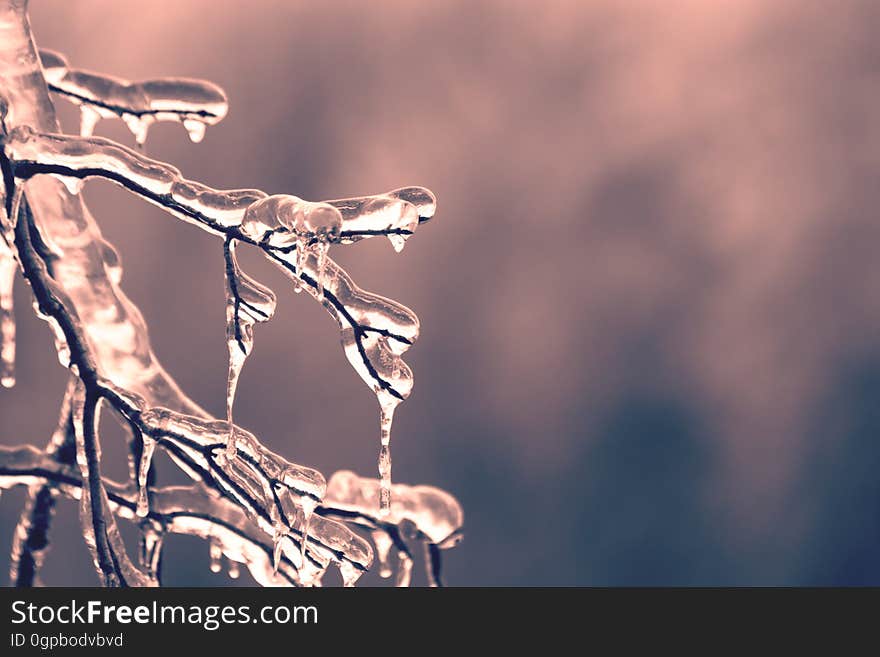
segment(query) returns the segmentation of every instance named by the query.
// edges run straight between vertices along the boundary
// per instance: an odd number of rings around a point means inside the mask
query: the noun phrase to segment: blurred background
[[[187,177],[221,188],[256,188],[315,200],[375,193],[414,183],[430,187],[439,198],[438,214],[396,256],[386,240],[371,240],[332,251],[362,287],[405,303],[421,318],[422,336],[406,357],[416,374],[415,393],[398,411],[392,441],[396,481],[437,485],[457,495],[466,513],[465,541],[446,555],[447,580],[454,585],[713,585],[880,584],[880,272],[877,174],[880,166],[878,3],[789,1],[365,2],[31,0],[37,44],[65,52],[74,66],[135,79],[174,75],[210,78],[229,92],[230,115],[195,146],[179,124],[159,124],[151,129],[148,154],[177,165]],[[376,399],[345,361],[333,319],[257,256],[240,249],[247,271],[280,293],[274,322],[257,327],[255,350],[243,372],[235,418],[285,457],[329,474],[340,468],[373,475],[378,445]],[[84,191],[91,208],[124,260],[124,288],[149,321],[155,352],[185,391],[207,410],[223,415],[226,362],[221,244],[107,183],[90,182]],[[27,288],[18,283],[19,384],[0,393],[1,441],[46,443],[65,383],[45,325],[32,316]],[[61,502],[43,578],[49,584],[95,584],[72,502]],[[165,581],[177,585],[232,585],[226,575],[209,573],[206,543],[172,536],[166,545]],[[9,545],[25,492],[18,490],[0,500],[0,544]],[[121,436],[108,421],[104,440],[110,474],[125,472]],[[96,133],[133,144],[122,123],[104,121]],[[76,112],[58,102],[67,131],[76,131]],[[176,481],[173,466],[161,464],[160,481]]]

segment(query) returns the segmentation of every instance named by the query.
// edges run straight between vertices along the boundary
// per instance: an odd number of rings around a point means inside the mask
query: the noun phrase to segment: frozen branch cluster
[[[373,196],[316,202],[254,190],[219,190],[185,178],[175,167],[92,133],[100,118],[121,118],[142,148],[155,121],[180,121],[195,142],[227,113],[226,96],[218,86],[200,80],[164,79],[133,82],[72,68],[62,54],[35,50],[24,2],[0,0],[0,163],[3,173],[0,259],[0,384],[14,386],[15,330],[11,291],[15,273],[20,271],[32,290],[36,312],[52,328],[60,363],[71,372],[57,427],[45,450],[30,446],[0,449],[0,488],[28,486],[29,498],[16,531],[12,569],[13,584],[33,585],[46,552],[54,499],[60,494],[80,501],[82,529],[103,585],[157,585],[160,577],[163,538],[169,533],[193,534],[209,541],[210,569],[219,571],[225,556],[231,577],[237,577],[243,564],[262,585],[319,585],[330,565],[338,567],[345,585],[353,585],[372,564],[375,546],[381,575],[403,586],[410,584],[413,542],[424,544],[429,583],[440,584],[440,551],[457,543],[463,521],[461,507],[451,495],[432,487],[391,484],[390,439],[394,410],[412,392],[413,374],[401,357],[419,336],[418,318],[407,307],[362,289],[330,256],[330,248],[374,237],[387,237],[396,251],[435,211],[435,197],[424,187],[408,187]],[[345,357],[377,397],[380,413],[378,479],[364,478],[343,470],[329,478],[267,450],[256,436],[233,423],[233,408],[239,374],[253,348],[255,324],[271,320],[277,303],[274,292],[245,273],[235,256],[241,246],[257,249],[292,280],[293,287],[317,300],[337,323]],[[225,278],[228,360],[226,418],[214,419],[181,391],[152,354],[142,317],[120,288],[122,272],[115,250],[105,241],[79,195],[84,179],[102,177],[221,239]],[[129,429],[129,480],[117,483],[102,475],[99,419],[104,408],[113,411]],[[186,487],[157,487],[152,456],[161,448],[193,481]],[[81,106],[80,135],[62,135],[48,92]],[[137,559],[130,559],[116,524],[117,517],[138,523],[142,534]]]

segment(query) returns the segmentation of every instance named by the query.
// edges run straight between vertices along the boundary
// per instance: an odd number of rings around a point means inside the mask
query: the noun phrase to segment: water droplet
[[[235,561],[230,561],[229,565],[228,574],[231,579],[238,579],[240,575],[240,570],[239,563]]]

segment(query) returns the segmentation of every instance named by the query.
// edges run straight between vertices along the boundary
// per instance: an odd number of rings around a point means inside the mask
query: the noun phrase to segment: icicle
[[[212,538],[209,544],[210,548],[210,570],[214,573],[219,573],[222,568],[222,557],[223,555],[221,545],[217,540]]]
[[[411,574],[413,566],[413,560],[405,551],[398,551],[398,568],[395,580],[395,587],[406,587],[410,586],[411,578]]]
[[[388,238],[395,252],[400,253],[405,246],[408,235],[396,234],[389,234]]]
[[[375,547],[376,556],[379,563],[379,576],[386,579],[392,575],[392,568],[389,558],[389,554],[393,544],[393,540],[387,532],[378,528],[370,533]]]
[[[183,125],[187,132],[190,139],[193,143],[198,143],[203,140],[206,130],[206,124],[198,119],[183,119]]]
[[[279,520],[275,522],[273,537],[273,559],[272,561],[273,575],[277,575],[278,569],[281,562],[282,554],[283,540],[286,536],[288,531],[287,527]]]
[[[147,140],[150,127],[154,121],[152,117],[144,115],[126,114],[122,116],[124,122],[133,136],[138,147],[143,148]]]
[[[340,573],[342,577],[344,587],[355,587],[357,582],[363,574],[362,570],[358,569],[355,565],[347,561],[343,560],[338,563]]]
[[[5,241],[0,240],[0,385],[6,388],[12,388],[15,384],[16,327],[15,323],[13,293],[14,279],[17,266],[12,253],[6,245]]]
[[[240,570],[239,563],[231,559],[229,563],[228,575],[231,579],[235,580],[239,578],[240,574]]]
[[[380,395],[380,449],[378,463],[378,467],[380,478],[380,498],[379,511],[380,517],[388,516],[391,506],[391,470],[392,466],[390,448],[391,431],[396,403],[384,403]]]
[[[149,470],[156,443],[155,439],[147,435],[142,435],[143,448],[138,469],[138,484],[139,490],[136,511],[136,515],[140,517],[146,517],[149,512],[149,498],[147,486]]]
[[[101,118],[101,114],[96,110],[94,108],[87,105],[82,105],[80,111],[80,136],[84,137],[88,137],[92,136],[95,127]]]

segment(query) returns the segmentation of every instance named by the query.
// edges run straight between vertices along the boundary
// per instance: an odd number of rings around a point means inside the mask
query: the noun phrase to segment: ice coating
[[[226,336],[228,351],[228,369],[226,403],[227,418],[230,428],[230,434],[227,444],[226,459],[234,459],[236,450],[236,443],[233,428],[233,405],[241,370],[253,347],[253,328],[255,323],[269,321],[275,313],[276,297],[272,291],[242,272],[235,255],[236,240],[231,239],[224,242],[226,306]]]
[[[384,530],[375,530],[371,532],[371,537],[374,545],[376,558],[379,564],[379,575],[384,579],[391,577],[393,570],[389,558],[391,550],[393,546],[393,539]]]
[[[390,513],[381,521],[400,526],[405,521],[410,521],[427,541],[440,545],[461,529],[463,522],[463,512],[457,500],[447,492],[431,486],[411,486],[404,484],[394,484]],[[364,478],[351,471],[338,471],[332,475],[328,483],[325,499],[327,504],[336,508],[357,513],[367,518],[378,519],[380,483],[375,479]]]
[[[316,243],[321,245],[319,249],[316,249],[314,253],[307,253],[302,250],[302,257],[306,260],[313,257],[315,261],[315,265],[314,269],[317,275],[312,277],[312,282],[306,281],[307,284],[315,289],[317,294],[316,295],[319,299],[321,296],[321,290],[324,280],[324,276],[320,276],[322,271],[326,272],[329,259],[327,256],[327,240],[322,244],[320,240]],[[48,173],[52,173],[58,177],[70,190],[72,192],[78,191],[80,183],[78,181],[86,176],[83,175],[79,175],[80,171],[71,171],[72,175],[65,175],[69,172],[47,172]],[[105,263],[105,268],[107,271],[109,277],[118,283],[121,270],[118,266],[118,263],[106,266],[109,263]],[[56,62],[48,61],[46,66],[47,70],[58,71],[67,68],[65,62],[57,60],[60,60],[64,58],[56,58]],[[217,191],[194,183],[190,187],[177,191],[182,191],[184,195],[189,192],[195,187],[198,193],[203,191],[209,194]],[[222,228],[236,225],[228,220],[228,212],[226,221],[215,221],[216,224]],[[352,240],[370,236],[369,232],[365,232],[362,236],[354,233],[350,236],[349,236]],[[131,516],[132,508],[123,504],[120,508],[125,510],[120,513],[129,513]],[[84,120],[87,124],[92,123],[92,128],[94,127],[93,123],[94,117],[85,115]],[[224,210],[228,209],[228,197],[224,197],[222,204]],[[201,223],[201,217],[191,217],[192,213],[181,213],[192,218],[197,222]],[[388,236],[396,239],[405,233],[401,232],[400,234],[396,233],[389,233]],[[389,388],[380,385],[379,388],[385,391],[393,397],[398,398],[390,392]],[[116,380],[127,384],[129,382],[126,377],[116,377]],[[383,419],[382,424],[383,428],[387,425],[390,430],[390,418],[387,420]],[[87,310],[84,315],[90,323],[90,327],[89,330],[92,331],[91,320],[88,316],[90,312]],[[47,234],[47,242],[54,241],[55,235]],[[137,368],[139,364],[132,363],[132,366],[127,368],[130,372]],[[202,456],[210,460],[211,456],[209,452],[201,452]],[[303,518],[304,516],[303,526],[307,523],[305,511],[303,507]],[[352,570],[349,566],[342,565],[341,569]],[[178,188],[177,181],[171,186],[173,191],[177,186]],[[409,225],[401,221],[396,225],[400,226]],[[371,215],[379,216],[383,213],[371,212]],[[66,357],[62,357],[62,361],[69,360],[69,353]],[[155,499],[151,499],[151,506],[155,506]],[[167,207],[164,199],[162,199],[161,205]],[[320,525],[323,520],[316,519],[317,524]],[[101,249],[101,252],[109,254],[111,252]],[[333,299],[328,300],[329,305],[333,305]],[[384,229],[380,229],[376,234],[381,234]],[[152,513],[152,509],[147,509],[147,514]],[[199,125],[196,125],[194,129],[198,132]],[[359,339],[356,335],[354,341],[357,343]],[[170,194],[172,201],[174,198],[174,193]],[[61,247],[65,249],[69,246],[65,244]],[[322,572],[318,566],[314,566],[318,571]],[[259,200],[259,195],[263,193],[257,193],[257,200]],[[192,522],[192,519],[187,519],[187,523]],[[366,330],[358,326],[358,330]],[[379,351],[379,355],[381,355],[382,351],[380,347]],[[41,227],[37,227],[38,231],[43,229]],[[82,300],[78,297],[77,302],[78,303]],[[201,123],[200,126],[203,128],[205,124]],[[240,190],[246,192],[254,190]],[[83,308],[86,308],[85,304],[81,304]],[[238,563],[237,561],[233,560],[232,563]],[[47,74],[48,78],[53,74]],[[254,198],[250,198],[251,202],[253,202]],[[390,378],[394,379],[397,377],[393,376]],[[393,353],[400,353],[395,350]],[[134,330],[131,335],[135,335]],[[281,564],[283,570],[284,563]],[[134,512],[138,511],[135,507]],[[120,177],[124,177],[123,173]],[[404,212],[402,216],[406,216]],[[401,240],[399,244],[403,244]],[[63,344],[61,348],[65,348]],[[393,347],[389,347],[389,349],[393,349]],[[249,467],[253,465],[249,463]],[[399,395],[399,391],[395,390],[396,391]],[[244,460],[247,464],[247,459]],[[220,194],[226,194],[221,192],[220,192]],[[310,497],[306,499],[313,499]],[[223,232],[218,230],[217,232]],[[182,514],[180,517],[184,517]],[[347,579],[351,579],[349,576]],[[232,550],[231,546],[229,549]],[[114,341],[115,343],[119,341]]]
[[[375,196],[312,203],[291,195],[268,195],[258,189],[220,190],[184,178],[177,168],[150,158],[105,138],[38,133],[25,126],[12,131],[7,142],[7,151],[14,163],[16,176],[25,179],[40,173],[49,173],[71,185],[79,185],[76,180],[94,176],[105,177],[144,197],[185,220],[215,232],[238,228],[239,237],[254,242],[263,242],[279,250],[289,251],[301,242],[308,246],[327,243],[348,243],[376,236],[407,239],[418,225],[433,216],[435,205],[433,194],[425,188],[409,187]]]
[[[150,125],[161,120],[181,122],[193,142],[200,142],[204,136],[206,126],[215,124],[224,118],[228,110],[227,98],[222,89],[214,84],[203,80],[184,78],[169,78],[132,82],[118,77],[71,68],[62,54],[42,49],[40,53],[45,78],[50,90],[82,108],[81,136],[90,136],[100,118],[121,118],[133,133],[138,144],[145,143]]]
[[[241,222],[241,231],[256,241],[274,237],[272,233],[281,233],[276,239],[278,246],[287,246],[291,241],[285,241],[284,235],[290,235],[287,239],[292,241],[316,239],[327,241],[338,241],[342,228],[343,219],[338,209],[328,203],[306,201],[295,196],[281,194],[264,197],[248,207]]]
[[[430,190],[420,187],[405,187],[378,195],[326,201],[331,205],[338,209],[342,215],[344,228],[342,234],[343,241],[352,242],[368,237],[378,232],[387,236],[398,253],[404,248],[406,240],[414,233],[419,223],[429,220],[436,212],[436,199]]]

